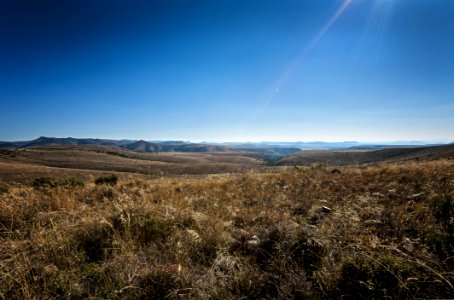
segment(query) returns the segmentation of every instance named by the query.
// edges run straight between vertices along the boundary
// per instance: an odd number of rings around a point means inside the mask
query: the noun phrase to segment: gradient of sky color
[[[271,0],[139,1],[97,0],[0,0],[0,140],[26,140],[40,136],[120,138],[156,140],[229,141],[344,141],[440,140],[454,141],[454,0]]]

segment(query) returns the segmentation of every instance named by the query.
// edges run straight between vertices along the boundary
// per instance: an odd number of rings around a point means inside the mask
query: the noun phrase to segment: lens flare
[[[254,114],[244,127],[244,131],[271,102],[277,93],[278,93],[295,71],[302,62],[306,55],[317,45],[336,22],[345,12],[351,4],[353,0],[345,0],[330,19],[326,22],[319,32],[314,36],[307,46],[305,46],[295,58],[288,64],[272,86],[265,95],[262,100],[259,108]]]
[[[271,88],[264,99],[263,104],[266,107],[271,101],[276,93],[283,87],[290,77],[301,63],[305,57],[322,39],[339,18],[341,16],[342,16],[350,4],[351,4],[352,0],[346,0],[335,13],[322,28],[314,38],[310,42],[307,46],[303,48],[296,58],[286,67],[284,71]]]

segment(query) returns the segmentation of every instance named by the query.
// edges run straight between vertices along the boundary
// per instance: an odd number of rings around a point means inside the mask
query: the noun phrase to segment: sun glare
[[[243,134],[244,135],[250,125],[273,100],[286,83],[303,61],[307,54],[311,52],[323,38],[341,16],[346,12],[353,0],[345,0],[339,7],[331,17],[304,48],[300,52],[285,68],[283,72],[279,75],[273,85],[269,89],[262,99],[261,104],[245,124],[242,131],[239,135],[240,138]]]

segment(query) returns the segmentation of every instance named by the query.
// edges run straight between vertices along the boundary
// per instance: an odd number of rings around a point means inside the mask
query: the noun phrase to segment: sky
[[[0,0],[0,140],[28,140],[41,136],[160,140],[218,141],[395,141],[400,140],[439,141],[454,141],[454,1],[450,0],[207,0],[121,1],[117,0]]]

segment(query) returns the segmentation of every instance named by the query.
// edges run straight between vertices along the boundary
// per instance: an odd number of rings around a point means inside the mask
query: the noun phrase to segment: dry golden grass
[[[44,176],[61,177],[76,176],[88,180],[90,176],[99,176],[107,172],[114,172],[126,174],[133,173],[142,174],[151,177],[171,176],[185,174],[202,175],[207,174],[241,172],[255,168],[264,169],[263,155],[241,152],[193,153],[139,153],[114,147],[94,146],[49,146],[49,147],[25,149],[14,151],[0,150],[0,180],[13,183],[24,183],[29,184],[37,177]]]
[[[452,216],[442,220],[433,206],[433,198],[439,195],[452,195],[454,191],[454,161],[436,161],[364,167],[348,167],[335,171],[325,168],[295,168],[267,173],[208,175],[197,178],[170,178],[150,179],[139,175],[120,178],[118,186],[97,186],[87,180],[85,187],[45,189],[12,186],[0,193],[0,297],[7,299],[48,298],[78,298],[141,299],[184,298],[208,299],[273,298],[283,299],[304,298],[448,298],[453,295]],[[436,242],[435,237],[447,237],[441,242]]]

